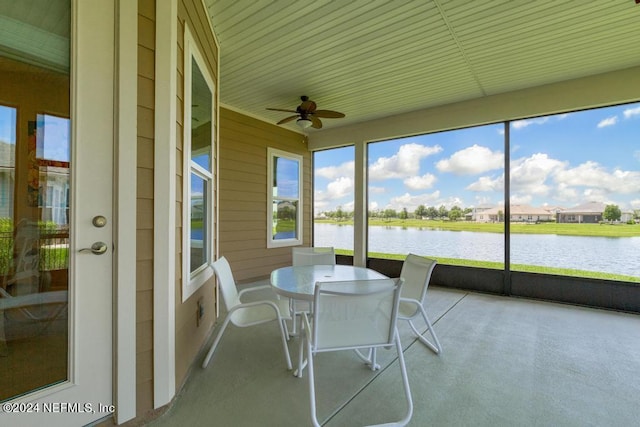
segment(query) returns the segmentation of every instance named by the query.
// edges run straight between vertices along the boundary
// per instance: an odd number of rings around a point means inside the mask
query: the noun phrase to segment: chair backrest
[[[404,281],[401,297],[414,299],[422,303],[425,298],[431,275],[437,263],[436,260],[423,257],[413,254],[408,254],[403,264],[400,276]]]
[[[218,279],[219,289],[221,293],[227,310],[228,310],[241,303],[238,293],[233,275],[229,264],[225,257],[223,256],[213,263],[213,267]]]
[[[312,333],[311,341],[315,351],[330,351],[334,350],[384,346],[394,344],[398,305],[402,283],[402,279],[378,279],[332,282],[320,282],[316,283],[314,295],[314,307]]]
[[[318,265],[335,265],[336,263],[335,252],[333,247],[296,247],[292,249],[293,266]]]

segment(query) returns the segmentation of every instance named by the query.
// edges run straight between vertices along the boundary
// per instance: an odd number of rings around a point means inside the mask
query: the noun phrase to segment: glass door
[[[113,66],[113,2],[106,0],[89,6],[70,0],[35,0],[28,2],[0,2],[0,180],[0,403],[0,424],[15,425],[12,416],[21,425],[39,425],[45,418],[48,425],[82,425],[105,416],[111,411],[112,337],[111,333],[113,128],[113,92],[104,82]]]

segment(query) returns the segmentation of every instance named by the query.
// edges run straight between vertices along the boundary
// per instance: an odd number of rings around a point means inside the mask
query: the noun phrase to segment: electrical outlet
[[[197,327],[199,327],[203,316],[204,316],[204,310],[203,299],[202,296],[199,300],[198,298],[197,304],[196,319]]]

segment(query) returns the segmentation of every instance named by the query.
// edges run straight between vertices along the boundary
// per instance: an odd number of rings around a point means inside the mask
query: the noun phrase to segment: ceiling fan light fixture
[[[310,119],[306,118],[301,118],[296,120],[296,122],[299,127],[303,129],[309,128],[312,124],[312,122]]]

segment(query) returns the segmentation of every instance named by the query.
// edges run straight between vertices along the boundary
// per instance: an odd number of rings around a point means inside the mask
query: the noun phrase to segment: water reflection
[[[511,234],[511,264],[518,264],[609,273],[636,277],[640,277],[640,260],[637,256],[640,251],[640,237],[622,237],[618,238],[604,237],[547,235],[543,234]],[[394,254],[405,254],[410,252],[437,257],[496,262],[504,263],[504,235],[499,233],[491,233],[384,226],[386,227],[369,227],[369,251],[374,252]],[[314,246],[333,246],[338,249],[353,249],[353,226],[343,225],[339,228],[331,224],[314,224]]]

